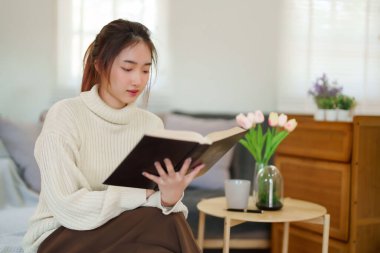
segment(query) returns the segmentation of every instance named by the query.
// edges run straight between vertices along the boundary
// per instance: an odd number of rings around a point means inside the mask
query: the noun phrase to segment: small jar
[[[283,179],[281,174],[277,167],[272,165],[268,165],[263,168],[259,170],[255,181],[256,192],[257,196],[256,201],[256,205],[259,209],[264,210],[280,210],[283,205]]]

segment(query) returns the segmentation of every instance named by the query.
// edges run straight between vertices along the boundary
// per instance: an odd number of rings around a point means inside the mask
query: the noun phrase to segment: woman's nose
[[[142,84],[143,80],[144,80],[143,75],[143,74],[136,71],[133,75],[132,80],[132,84],[137,86]]]

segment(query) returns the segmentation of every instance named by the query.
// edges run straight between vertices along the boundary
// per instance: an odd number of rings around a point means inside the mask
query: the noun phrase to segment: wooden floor
[[[230,253],[270,253],[270,249],[265,250],[261,250],[255,249],[257,250],[236,249],[232,249],[231,248]],[[222,249],[208,249],[204,250],[204,253],[221,253],[223,252]]]

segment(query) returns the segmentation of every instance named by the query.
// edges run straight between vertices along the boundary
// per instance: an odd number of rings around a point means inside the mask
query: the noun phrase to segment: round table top
[[[281,210],[273,211],[263,211],[263,213],[257,213],[235,212],[225,210],[227,209],[226,197],[218,197],[216,198],[204,199],[197,204],[197,209],[209,215],[224,218],[228,217],[228,218],[236,220],[256,222],[292,222],[309,220],[317,218],[322,216],[327,213],[326,208],[320,205],[311,202],[300,200],[288,198],[284,198],[284,204]],[[251,197],[249,203],[248,209],[257,209],[254,205]]]

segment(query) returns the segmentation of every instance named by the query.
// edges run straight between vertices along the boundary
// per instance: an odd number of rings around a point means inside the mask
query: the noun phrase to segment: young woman
[[[146,131],[157,128],[163,128],[163,123],[158,117],[151,113],[136,107],[135,101],[144,91],[149,93],[148,83],[152,66],[156,61],[156,52],[147,28],[139,23],[122,20],[116,20],[104,26],[86,52],[81,95],[75,98],[63,100],[52,106],[45,119],[44,126],[35,146],[35,156],[41,171],[42,183],[39,203],[36,212],[30,221],[29,228],[23,242],[25,252],[51,253],[68,252],[72,253],[83,252],[142,252],[146,253],[183,252],[199,252],[190,229],[185,219],[188,211],[181,201],[185,189],[204,165],[199,166],[187,175],[191,160],[187,159],[179,172],[175,172],[169,158],[155,163],[159,176],[143,173],[146,177],[158,184],[159,191],[102,185],[102,183],[136,144]]]

